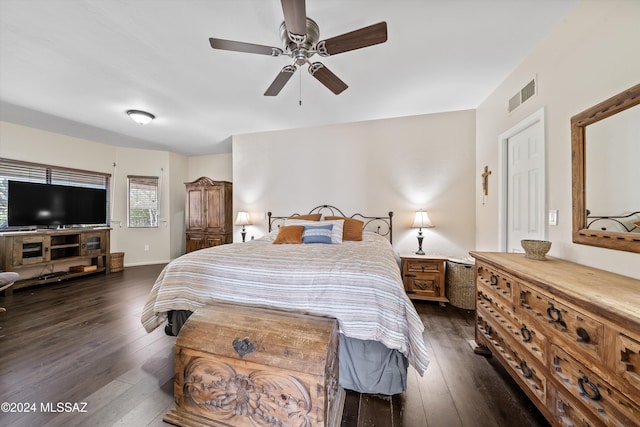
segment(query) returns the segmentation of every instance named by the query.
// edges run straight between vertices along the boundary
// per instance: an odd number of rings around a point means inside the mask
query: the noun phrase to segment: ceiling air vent
[[[513,111],[522,104],[536,94],[536,83],[535,78],[528,83],[518,92],[514,96],[509,99],[508,106],[508,111],[509,113]]]

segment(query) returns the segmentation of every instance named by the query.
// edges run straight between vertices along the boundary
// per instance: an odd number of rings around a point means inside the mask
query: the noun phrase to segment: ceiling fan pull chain
[[[302,106],[302,73],[303,72],[299,73],[299,106]]]

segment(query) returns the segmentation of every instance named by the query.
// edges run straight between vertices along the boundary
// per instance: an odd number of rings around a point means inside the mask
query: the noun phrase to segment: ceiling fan
[[[298,66],[308,64],[308,72],[336,95],[344,91],[348,86],[321,62],[311,62],[310,58],[317,53],[321,58],[382,43],[387,42],[387,22],[382,22],[324,40],[319,41],[319,28],[316,22],[306,16],[305,0],[281,0],[284,17],[284,21],[280,26],[280,35],[283,44],[283,48],[274,47],[214,38],[209,39],[212,48],[217,49],[274,56],[285,55],[291,57],[294,61],[292,65],[288,65],[281,69],[279,73],[263,95],[268,96],[277,96],[295,72]]]

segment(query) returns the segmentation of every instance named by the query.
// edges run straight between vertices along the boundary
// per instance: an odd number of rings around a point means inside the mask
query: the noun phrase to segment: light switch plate
[[[549,217],[548,222],[550,226],[557,226],[558,218],[558,210],[550,210],[549,213]]]

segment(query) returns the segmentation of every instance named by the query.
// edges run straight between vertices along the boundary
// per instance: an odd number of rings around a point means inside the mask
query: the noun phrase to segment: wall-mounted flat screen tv
[[[99,189],[82,187],[15,181],[9,180],[8,185],[8,227],[50,226],[98,225],[107,224],[107,193],[105,189]]]

